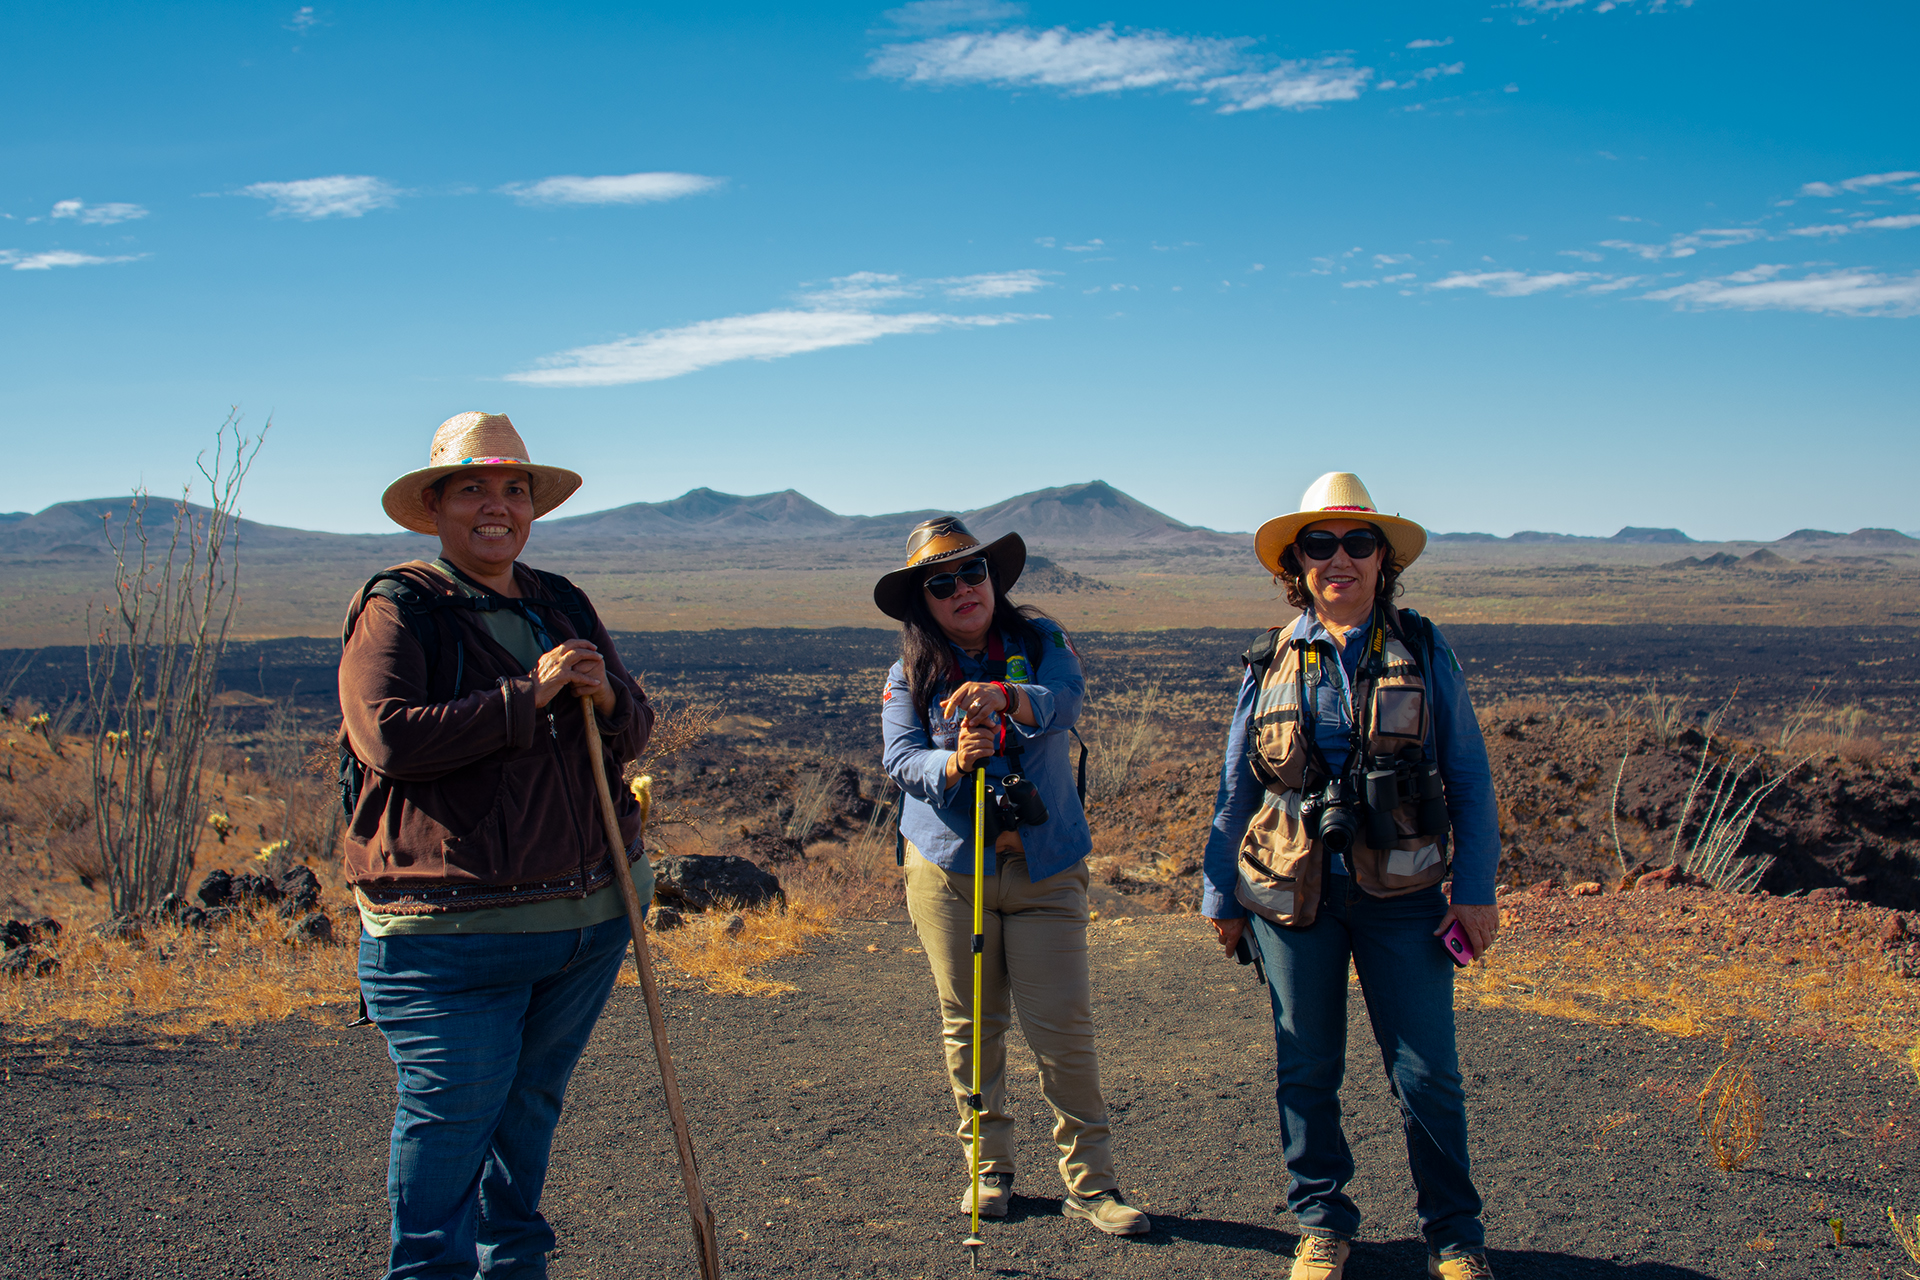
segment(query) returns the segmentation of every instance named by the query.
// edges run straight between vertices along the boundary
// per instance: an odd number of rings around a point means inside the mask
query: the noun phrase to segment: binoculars
[[[1301,817],[1309,837],[1317,837],[1330,852],[1345,855],[1361,831],[1364,819],[1366,844],[1375,849],[1388,849],[1400,838],[1393,812],[1409,801],[1417,802],[1417,834],[1438,837],[1449,828],[1443,785],[1437,765],[1420,747],[1409,747],[1397,755],[1368,756],[1361,780],[1362,795],[1346,778],[1336,778],[1302,802]]]

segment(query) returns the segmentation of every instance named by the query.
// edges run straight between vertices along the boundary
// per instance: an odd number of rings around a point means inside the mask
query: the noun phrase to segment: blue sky
[[[536,456],[587,474],[566,514],[709,487],[743,494],[792,487],[843,513],[980,505],[1028,489],[1100,477],[1183,520],[1239,530],[1286,509],[1321,471],[1359,470],[1380,502],[1440,530],[1610,532],[1624,524],[1680,526],[1696,537],[1777,537],[1799,526],[1919,528],[1920,150],[1910,60],[1920,20],[1913,6],[1575,0],[1368,5],[932,2],[904,6],[331,4],[45,5],[11,10],[0,75],[0,393],[17,508],[181,482],[229,404],[275,424],[244,504],[257,520],[342,531],[386,529],[377,496],[391,477],[423,462],[433,426],[467,408],[511,413]]]

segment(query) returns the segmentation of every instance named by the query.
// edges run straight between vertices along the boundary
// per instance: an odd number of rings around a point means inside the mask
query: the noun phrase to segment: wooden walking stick
[[[703,1194],[689,1129],[669,1049],[663,1014],[652,970],[642,904],[632,878],[605,768],[603,749],[597,731],[592,695],[584,692],[579,695],[590,756],[615,875],[630,924],[635,967],[644,1000],[672,1126],[693,1229],[701,1280],[721,1280],[714,1215]]]

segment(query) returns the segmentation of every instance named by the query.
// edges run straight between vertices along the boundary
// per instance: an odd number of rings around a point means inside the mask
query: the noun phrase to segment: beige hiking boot
[[[1298,1243],[1288,1280],[1343,1280],[1345,1263],[1351,1251],[1349,1243],[1344,1239],[1304,1236]]]
[[[1105,1233],[1119,1235],[1144,1234],[1151,1230],[1151,1221],[1146,1214],[1125,1204],[1119,1192],[1110,1190],[1097,1192],[1085,1197],[1068,1194],[1063,1205],[1065,1217],[1085,1219]]]
[[[1008,1215],[1014,1174],[1003,1172],[985,1172],[980,1175],[980,1212],[982,1217],[1003,1218]],[[973,1209],[973,1195],[969,1192],[963,1192],[959,1202],[960,1211],[963,1216],[971,1216]]]
[[[1436,1280],[1494,1280],[1494,1274],[1484,1253],[1463,1253],[1442,1257],[1428,1256],[1428,1275]]]

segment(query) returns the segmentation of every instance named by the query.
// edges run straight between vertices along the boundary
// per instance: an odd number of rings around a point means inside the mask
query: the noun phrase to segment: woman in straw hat
[[[506,416],[464,412],[438,428],[427,467],[397,479],[384,494],[385,511],[404,528],[439,537],[440,557],[386,570],[357,595],[348,617],[339,681],[346,744],[362,778],[345,841],[345,864],[363,919],[358,972],[367,1013],[384,1034],[399,1078],[387,1184],[392,1213],[389,1277],[541,1275],[556,1238],[538,1209],[552,1140],[568,1081],[608,995],[630,937],[596,805],[589,739],[600,744],[608,770],[638,756],[654,716],[588,602],[564,579],[517,563],[533,521],[563,503],[582,483],[575,472],[536,464]],[[643,902],[651,892],[636,803],[620,793],[620,819]],[[591,725],[586,723],[579,693],[592,695]]]
[[[908,905],[939,989],[947,1064],[965,1150],[971,1129],[975,768],[985,768],[989,783],[981,1037],[981,1177],[959,1200],[960,1212],[1005,1217],[1014,1180],[1013,1121],[1005,1106],[1005,1034],[1015,1007],[1039,1065],[1041,1090],[1054,1112],[1060,1171],[1066,1185],[1065,1213],[1112,1235],[1148,1232],[1148,1216],[1126,1204],[1117,1187],[1093,1033],[1087,944],[1089,831],[1069,759],[1067,736],[1081,709],[1085,678],[1064,630],[1034,609],[1016,607],[1006,596],[1025,566],[1025,545],[1017,533],[984,545],[954,516],[924,521],[909,534],[906,564],[879,579],[873,598],[882,612],[902,623],[901,658],[889,671],[883,695],[884,768],[904,793],[901,823]],[[1044,809],[1001,802],[1024,775]]]
[[[1313,482],[1295,513],[1267,521],[1256,533],[1255,553],[1302,614],[1291,626],[1266,632],[1248,651],[1204,864],[1203,910],[1230,953],[1250,934],[1267,975],[1277,1043],[1279,1104],[1291,1208],[1302,1232],[1291,1280],[1340,1280],[1361,1215],[1344,1190],[1355,1169],[1341,1125],[1339,1090],[1344,1073],[1349,962],[1355,969],[1402,1116],[1430,1276],[1461,1280],[1489,1277],[1479,1196],[1471,1179],[1462,1083],[1455,1051],[1452,988],[1455,964],[1485,953],[1499,929],[1493,882],[1499,855],[1497,816],[1486,753],[1458,662],[1429,622],[1392,605],[1400,574],[1421,554],[1427,535],[1415,522],[1379,512],[1357,476],[1336,471]],[[1451,901],[1441,887],[1451,868]]]

